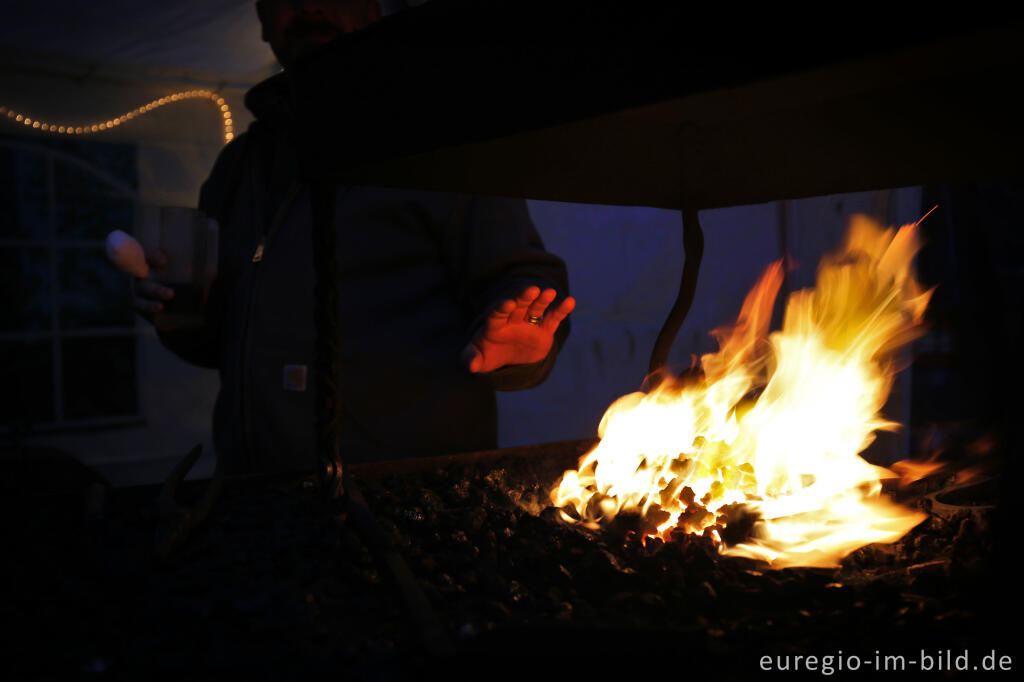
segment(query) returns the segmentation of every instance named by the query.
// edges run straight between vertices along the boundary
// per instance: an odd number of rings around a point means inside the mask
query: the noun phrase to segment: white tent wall
[[[253,0],[176,0],[172,2],[139,2],[135,0],[106,0],[102,2],[83,2],[79,0],[53,0],[43,3],[9,3],[4,9],[4,20],[0,25],[0,64],[36,65],[73,71],[86,76],[127,76],[132,80],[174,79],[205,83],[252,84],[267,76],[276,66],[269,47],[260,40],[260,28]]]

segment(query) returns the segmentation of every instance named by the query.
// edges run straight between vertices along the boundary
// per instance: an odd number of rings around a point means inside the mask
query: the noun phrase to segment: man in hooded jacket
[[[573,308],[564,262],[544,249],[523,201],[417,191],[348,186],[337,188],[334,212],[340,297],[341,448],[345,461],[354,462],[496,448],[497,414],[494,390],[530,388],[546,379],[569,329],[565,318]],[[378,0],[261,0],[256,4],[263,32],[285,70],[252,88],[244,98],[256,121],[223,149],[201,191],[199,207],[220,225],[218,275],[209,293],[202,327],[170,329],[161,318],[164,304],[175,292],[155,279],[135,281],[135,309],[154,323],[163,344],[188,362],[220,370],[221,386],[214,412],[214,442],[220,468],[227,473],[305,471],[316,467],[313,244],[309,186],[299,180],[288,89],[288,69],[300,58],[342,33],[357,30],[380,17]],[[158,276],[167,257],[155,251],[146,255]]]

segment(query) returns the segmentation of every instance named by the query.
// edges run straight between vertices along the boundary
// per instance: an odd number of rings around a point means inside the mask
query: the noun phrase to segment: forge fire
[[[843,248],[821,260],[815,288],[794,292],[786,302],[781,330],[769,333],[774,305],[784,276],[782,261],[770,265],[746,298],[735,325],[713,331],[720,350],[703,356],[690,374],[620,398],[606,411],[599,428],[600,442],[581,459],[577,469],[566,471],[549,496],[564,520],[597,529],[625,512],[639,517],[638,531],[661,538],[677,532],[710,536],[724,553],[767,561],[772,567],[836,567],[844,556],[866,544],[894,542],[927,517],[922,512],[898,506],[882,495],[882,480],[899,477],[891,470],[869,463],[860,456],[879,430],[900,428],[881,414],[899,365],[900,349],[922,333],[922,319],[931,294],[914,279],[913,260],[919,248],[917,223],[885,230],[868,217],[854,216]]]

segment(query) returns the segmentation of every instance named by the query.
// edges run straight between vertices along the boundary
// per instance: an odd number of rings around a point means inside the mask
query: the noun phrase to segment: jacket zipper
[[[249,379],[252,369],[251,349],[252,345],[250,332],[251,320],[256,305],[259,265],[264,258],[267,245],[286,218],[289,210],[301,191],[303,185],[294,181],[276,211],[270,224],[264,231],[250,261],[254,264],[243,326],[242,353],[242,366],[239,379],[240,389],[241,445],[249,470],[252,470],[252,455],[250,447],[252,440],[248,391]],[[262,186],[256,182],[255,187]]]

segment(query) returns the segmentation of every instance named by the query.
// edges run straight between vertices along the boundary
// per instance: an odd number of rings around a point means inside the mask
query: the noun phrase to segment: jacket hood
[[[286,72],[281,72],[257,84],[246,93],[244,103],[258,121],[274,126],[287,124],[294,118],[290,100],[290,87]]]

